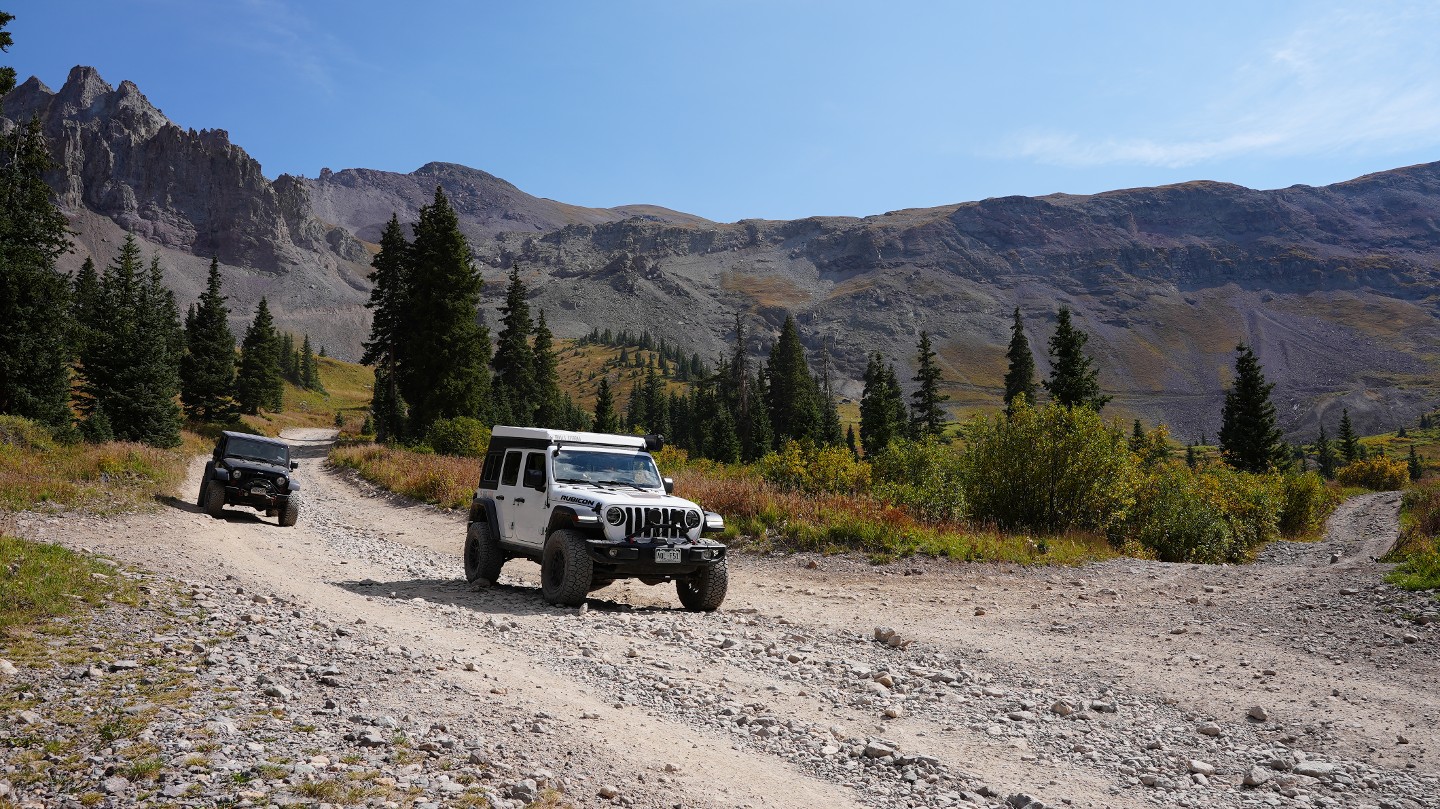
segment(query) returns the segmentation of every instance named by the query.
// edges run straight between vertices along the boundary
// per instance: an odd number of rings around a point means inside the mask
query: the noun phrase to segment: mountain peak
[[[57,100],[61,103],[71,106],[78,111],[89,109],[95,101],[113,92],[113,87],[103,80],[95,67],[77,65],[71,69],[65,83],[58,94]]]

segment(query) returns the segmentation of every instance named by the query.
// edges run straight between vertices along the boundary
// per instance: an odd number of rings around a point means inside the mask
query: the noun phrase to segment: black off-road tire
[[[207,477],[201,480],[196,502],[197,507],[205,508],[208,490],[208,474]]]
[[[467,582],[484,581],[492,585],[497,581],[503,565],[508,557],[490,531],[488,523],[484,519],[468,523],[464,552],[465,575]]]
[[[541,569],[541,585],[542,593],[547,602],[558,606],[577,607],[584,603],[593,578],[593,566],[584,537],[580,532],[569,529],[559,529],[550,534],[544,546]]]
[[[719,608],[725,597],[728,587],[728,570],[726,566],[726,559],[723,557],[711,565],[701,569],[690,576],[676,580],[677,593],[682,604],[687,610],[699,612],[712,612]]]
[[[205,511],[212,517],[217,519],[222,518],[224,506],[226,505],[226,498],[223,486],[207,486],[207,492],[204,507]]]
[[[300,511],[300,507],[299,500],[292,494],[278,510],[278,522],[281,527],[294,527],[297,523]]]

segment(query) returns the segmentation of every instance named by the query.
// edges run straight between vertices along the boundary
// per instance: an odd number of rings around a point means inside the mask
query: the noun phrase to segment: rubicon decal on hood
[[[559,497],[560,501],[582,505],[592,508],[595,508],[600,504],[593,500],[566,494]]]

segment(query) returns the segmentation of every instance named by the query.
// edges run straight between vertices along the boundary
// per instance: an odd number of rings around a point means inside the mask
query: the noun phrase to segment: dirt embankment
[[[188,631],[207,652],[191,662],[208,701],[158,718],[153,742],[177,762],[185,757],[186,721],[202,726],[252,710],[273,718],[225,740],[204,767],[177,767],[109,794],[118,803],[166,786],[179,795],[265,803],[322,794],[314,784],[369,773],[387,787],[360,801],[448,805],[477,794],[519,806],[550,785],[576,806],[732,807],[897,806],[1439,806],[1440,634],[1435,601],[1384,586],[1378,557],[1395,538],[1398,495],[1384,492],[1351,500],[1334,515],[1325,543],[1276,545],[1254,566],[1210,567],[1121,560],[1070,571],[910,561],[880,569],[851,559],[739,556],[732,560],[730,596],[716,615],[683,613],[672,589],[624,581],[596,593],[582,611],[548,608],[539,597],[535,565],[512,560],[497,586],[476,591],[459,576],[463,516],[397,500],[322,465],[327,431],[287,434],[303,453],[304,509],[294,530],[237,510],[216,521],[191,506],[199,464],[182,499],[157,513],[106,520],[38,516],[24,526],[29,536],[91,548],[186,582],[205,618]],[[227,769],[254,774],[248,781],[203,776]]]

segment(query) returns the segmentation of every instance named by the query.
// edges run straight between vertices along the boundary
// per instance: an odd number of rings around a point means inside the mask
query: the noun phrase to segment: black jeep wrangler
[[[279,440],[257,435],[224,431],[217,440],[212,459],[206,464],[196,503],[213,517],[220,518],[225,505],[247,506],[268,516],[278,516],[280,526],[294,527],[299,517],[298,483],[291,474],[299,465],[290,459],[289,445]]]

